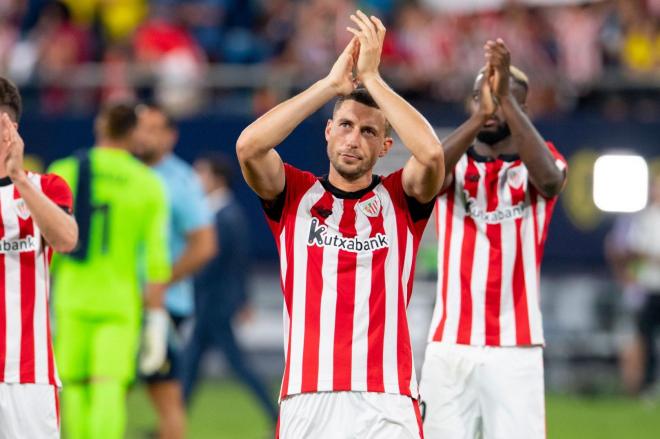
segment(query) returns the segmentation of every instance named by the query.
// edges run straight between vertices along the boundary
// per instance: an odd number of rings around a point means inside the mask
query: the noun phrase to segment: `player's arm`
[[[174,283],[184,278],[191,276],[204,267],[204,265],[214,257],[217,252],[215,233],[216,233],[212,225],[208,225],[193,230],[187,233],[185,238],[186,245],[182,253],[172,267],[172,273],[170,283]]]
[[[278,145],[305,119],[334,97],[341,94],[349,94],[354,88],[352,73],[354,56],[357,44],[354,38],[341,54],[328,75],[301,93],[279,104],[244,129],[237,141],[236,148],[238,158],[244,178],[250,187],[264,200],[273,200],[285,189],[285,175],[283,162],[274,148]]]
[[[78,226],[72,215],[50,200],[44,192],[38,190],[29,180],[23,168],[23,159],[24,143],[17,131],[16,125],[10,120],[5,112],[0,121],[2,129],[2,150],[6,152],[5,169],[27,206],[33,219],[39,228],[44,238],[53,250],[64,253],[72,251],[76,246],[78,238]]]
[[[558,195],[563,188],[565,181],[565,172],[557,165],[556,160],[545,141],[532,123],[510,91],[510,54],[508,49],[500,38],[495,41],[488,41],[485,47],[487,60],[493,69],[491,84],[493,94],[497,97],[510,129],[512,138],[518,148],[519,155],[529,172],[530,182],[545,196],[550,197]]]
[[[482,81],[478,91],[473,92],[471,105],[478,105],[478,110],[472,113],[470,118],[445,138],[442,142],[445,158],[445,178],[442,189],[448,188],[453,179],[453,171],[460,159],[473,143],[475,138],[488,118],[497,110],[493,100],[487,77],[476,79]],[[484,76],[488,74],[488,69],[483,74]]]
[[[422,203],[430,202],[440,191],[445,172],[444,157],[442,145],[428,121],[404,99],[391,89],[380,76],[378,69],[386,29],[380,20],[375,16],[368,17],[360,11],[350,17],[359,29],[348,28],[358,39],[360,44],[357,65],[358,78],[374,99],[412,156],[405,165],[402,176],[403,187],[406,194]]]

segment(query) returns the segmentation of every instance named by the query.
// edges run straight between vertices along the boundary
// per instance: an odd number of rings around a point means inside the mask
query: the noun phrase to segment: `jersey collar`
[[[496,160],[501,160],[507,162],[513,162],[519,160],[520,156],[517,154],[501,154],[496,158],[491,157],[479,154],[474,147],[475,146],[470,146],[467,152],[468,156],[469,156],[476,161],[481,162],[492,162]]]
[[[350,192],[344,191],[336,187],[330,183],[328,179],[328,175],[324,175],[324,176],[320,178],[320,182],[324,188],[337,198],[344,199],[360,199],[366,194],[371,191],[380,183],[381,177],[377,175],[373,175],[372,180],[369,186],[363,189],[354,192]]]

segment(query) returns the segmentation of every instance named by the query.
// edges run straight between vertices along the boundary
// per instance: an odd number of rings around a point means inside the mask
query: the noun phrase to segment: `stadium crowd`
[[[328,69],[337,50],[346,44],[347,12],[359,7],[384,17],[388,29],[383,56],[383,72],[407,97],[422,96],[445,102],[460,102],[483,59],[473,48],[495,34],[510,42],[512,54],[536,80],[536,91],[531,97],[530,108],[537,113],[571,109],[577,97],[587,92],[595,85],[606,86],[609,73],[636,84],[651,82],[660,70],[660,0],[619,0],[559,2],[557,6],[530,6],[524,1],[504,1],[497,10],[467,10],[444,12],[447,3],[434,0],[401,1],[397,0],[251,0],[125,0],[110,2],[94,0],[1,0],[0,5],[0,73],[14,78],[21,86],[32,85],[39,90],[38,102],[43,111],[55,113],[77,108],[88,109],[105,100],[120,97],[134,97],[144,92],[136,82],[132,66],[141,65],[159,80],[158,100],[179,114],[190,114],[206,108],[209,100],[201,88],[210,67],[217,65],[253,65],[295,69],[297,79],[311,80]],[[99,68],[99,80],[91,80],[86,92],[75,92],[61,84],[77,66],[95,63]],[[283,97],[281,92],[256,88],[247,93],[264,99],[255,99],[254,111],[258,114]]]

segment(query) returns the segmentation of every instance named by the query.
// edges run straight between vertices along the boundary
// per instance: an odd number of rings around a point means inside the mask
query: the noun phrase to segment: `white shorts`
[[[60,437],[59,418],[59,399],[57,387],[45,384],[36,384],[0,383],[0,439],[23,439],[27,438],[44,439],[56,439]]]
[[[422,439],[420,412],[416,401],[406,396],[393,394],[366,392],[348,392],[324,392],[297,394],[282,400],[280,407],[280,413],[276,438],[281,439],[406,439]]]
[[[543,351],[540,346],[528,347],[488,347],[446,344],[433,342],[428,344],[420,382],[420,394],[424,416],[424,433],[428,439],[473,439],[479,437],[486,439],[545,439],[545,416],[543,362]]]

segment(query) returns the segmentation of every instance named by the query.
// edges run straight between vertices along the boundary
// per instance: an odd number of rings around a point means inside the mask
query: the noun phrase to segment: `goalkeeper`
[[[171,275],[167,247],[167,208],[165,191],[158,177],[131,155],[132,139],[137,120],[134,106],[115,104],[102,110],[95,122],[96,147],[54,163],[49,170],[62,176],[73,188],[77,220],[80,225],[80,239],[76,251],[58,259],[53,263],[56,335],[55,350],[61,376],[66,388],[62,395],[63,426],[69,439],[118,439],[123,437],[126,421],[126,389],[135,374],[135,359],[138,350],[143,303],[141,286],[145,280],[144,304],[147,309],[145,335],[150,343],[140,362],[141,369],[152,370],[158,368],[165,357],[166,316],[162,308],[165,285]]]

